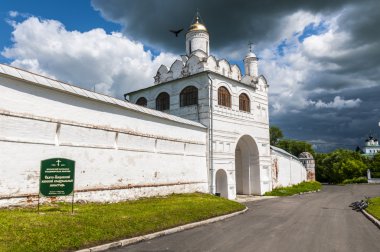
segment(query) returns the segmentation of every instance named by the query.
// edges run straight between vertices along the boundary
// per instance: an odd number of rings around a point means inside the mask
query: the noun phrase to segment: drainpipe
[[[213,194],[214,194],[215,190],[214,189],[216,188],[214,184],[214,178],[213,159],[213,82],[208,73],[207,75],[208,79],[210,80],[209,89],[209,102],[210,106],[209,113],[210,114],[209,119],[209,159],[210,179],[210,193]]]

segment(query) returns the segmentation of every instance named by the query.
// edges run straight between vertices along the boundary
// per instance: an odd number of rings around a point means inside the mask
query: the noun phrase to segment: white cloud
[[[321,101],[311,101],[309,97],[314,94],[320,94],[321,90],[320,85],[311,86],[311,82],[317,77],[321,77],[329,71],[337,70],[341,67],[334,62],[320,59],[344,57],[353,52],[348,50],[346,46],[351,39],[349,34],[340,30],[337,21],[340,15],[335,13],[329,16],[324,16],[316,15],[302,11],[300,11],[283,18],[283,24],[282,31],[276,41],[269,45],[261,54],[263,59],[260,62],[260,68],[262,73],[266,76],[269,81],[270,87],[270,102],[272,115],[298,112],[303,109],[310,108],[310,104],[317,108],[336,108],[336,109],[357,107],[361,104],[361,99],[351,100],[346,100],[342,99],[337,95],[333,101],[326,104]],[[306,37],[302,42],[298,38],[305,28],[312,23],[317,24],[323,23],[325,27],[325,31],[320,34],[316,34]],[[340,92],[345,88],[352,88],[348,84],[360,80],[350,79],[349,83],[346,79],[347,86],[340,87]],[[282,52],[279,51],[279,46],[286,40],[286,45],[282,47]],[[327,88],[328,83],[324,83]],[[330,88],[334,91],[334,86]]]
[[[142,43],[131,40],[120,33],[115,32],[108,34],[102,29],[94,29],[87,32],[71,31],[66,30],[63,24],[55,20],[42,20],[35,17],[30,17],[20,23],[12,22],[14,30],[12,34],[13,46],[2,51],[3,56],[13,60],[11,64],[15,66],[75,84],[91,90],[95,87],[97,91],[121,97],[123,93],[148,86],[153,83],[153,77],[161,64],[169,65],[177,58],[173,55],[168,53],[162,53],[155,58],[150,51],[145,51]]]
[[[328,108],[342,109],[345,108],[352,108],[359,107],[361,102],[362,102],[361,99],[353,99],[345,100],[340,97],[341,96],[336,96],[333,101],[329,102],[326,103],[320,100],[316,101],[318,102],[313,101],[309,101],[311,105],[314,105],[317,109]]]
[[[312,23],[318,24],[319,23],[323,21],[323,19],[321,15],[315,14],[301,10],[284,17],[281,23],[282,25],[281,30],[278,34],[278,40],[285,39],[283,38],[291,39],[293,38],[295,34],[297,34],[301,33],[306,26]]]
[[[8,15],[13,18],[18,16],[20,14],[16,11],[10,11],[9,10]]]

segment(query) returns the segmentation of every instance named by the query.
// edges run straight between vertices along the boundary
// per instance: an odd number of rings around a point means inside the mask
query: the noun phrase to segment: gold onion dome
[[[200,20],[200,17],[198,12],[195,19],[195,22],[189,27],[188,32],[193,31],[206,31],[207,33],[207,28],[205,26]]]

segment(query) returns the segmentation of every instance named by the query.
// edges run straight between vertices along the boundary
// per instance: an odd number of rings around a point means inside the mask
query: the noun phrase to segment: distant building
[[[363,153],[363,155],[369,156],[373,156],[377,153],[380,153],[380,148],[378,140],[374,136],[370,135],[369,136],[365,141],[365,144],[362,149]]]

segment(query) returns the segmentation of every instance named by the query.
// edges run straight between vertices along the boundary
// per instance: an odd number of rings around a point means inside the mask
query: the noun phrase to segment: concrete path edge
[[[117,247],[121,247],[129,245],[143,241],[150,240],[159,237],[174,233],[179,232],[190,229],[200,226],[223,220],[229,218],[245,213],[249,209],[246,207],[245,209],[237,212],[212,218],[197,222],[191,223],[176,227],[160,231],[154,233],[117,241],[89,248],[78,250],[75,252],[88,252],[103,251],[108,249]]]
[[[378,220],[373,216],[363,209],[361,212],[372,222],[380,229],[380,221]]]

